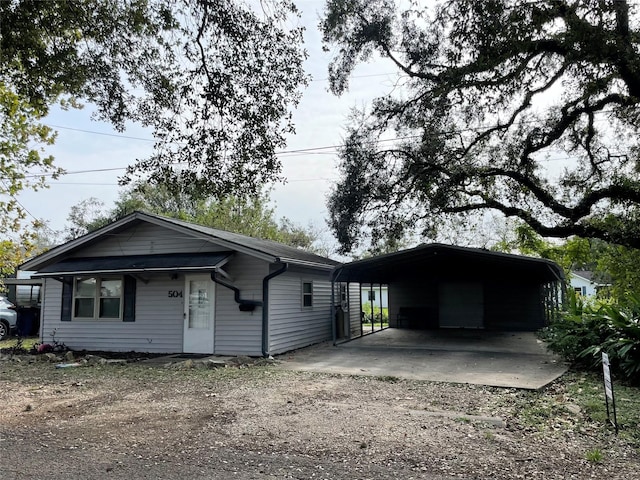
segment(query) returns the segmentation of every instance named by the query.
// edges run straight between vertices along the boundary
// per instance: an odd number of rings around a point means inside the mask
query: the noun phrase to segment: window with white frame
[[[118,319],[122,318],[123,283],[122,278],[116,277],[77,277],[74,282],[73,299],[73,319]]]
[[[376,299],[376,294],[375,290],[369,290],[368,293],[368,301],[375,301]]]
[[[313,307],[313,283],[305,281],[302,284],[302,307]]]

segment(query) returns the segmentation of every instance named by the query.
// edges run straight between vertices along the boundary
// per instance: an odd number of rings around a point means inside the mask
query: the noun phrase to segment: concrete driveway
[[[280,367],[286,369],[353,375],[388,376],[417,380],[435,381],[528,389],[540,389],[565,373],[568,367],[557,357],[549,353],[533,332],[492,332],[480,330],[436,330],[432,331],[397,329],[391,328],[334,346],[330,342],[310,347],[279,356]]]

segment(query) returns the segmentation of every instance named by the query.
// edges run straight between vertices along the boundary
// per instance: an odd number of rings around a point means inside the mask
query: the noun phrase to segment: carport
[[[561,268],[554,262],[544,259],[508,254],[481,249],[438,244],[426,244],[407,250],[353,262],[339,266],[333,272],[332,282],[342,284],[383,284],[388,286],[389,328],[424,330],[429,329],[479,329],[499,331],[534,331],[546,325],[558,311],[562,298],[564,276]]]

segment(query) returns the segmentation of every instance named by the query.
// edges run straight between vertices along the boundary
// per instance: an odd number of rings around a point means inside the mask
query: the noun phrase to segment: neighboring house
[[[582,270],[580,271],[572,271],[569,275],[570,284],[575,292],[587,297],[595,296],[600,288],[608,286],[608,284],[598,282],[594,280],[594,272]]]
[[[362,284],[361,287],[361,303],[363,307],[368,306],[372,306],[379,309],[381,307],[384,309],[388,308],[388,285]]]
[[[281,353],[332,338],[331,272],[338,262],[292,247],[150,214],[136,212],[89,234],[61,245],[24,263],[20,269],[37,271],[33,276],[43,279],[40,339],[45,342],[54,338],[73,349],[177,353],[181,352],[255,356]]]

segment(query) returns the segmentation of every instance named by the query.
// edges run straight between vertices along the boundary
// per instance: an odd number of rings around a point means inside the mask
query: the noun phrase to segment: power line
[[[120,184],[111,182],[111,183],[82,182],[62,182],[53,180],[49,185],[63,185],[86,186],[118,186]],[[315,178],[303,178],[285,179],[286,183],[313,182],[318,181],[333,181],[338,179],[340,177],[334,177],[330,178],[326,177],[317,177]]]
[[[135,140],[150,142],[155,142],[155,140],[153,139],[131,136],[126,136],[128,135],[110,133],[83,129],[72,127],[63,126],[52,124],[43,123],[43,125],[47,126],[51,128],[61,129],[80,132],[90,134],[112,137]]]
[[[30,212],[30,210],[25,207],[23,203],[21,203],[15,195],[10,193],[8,188],[4,180],[0,178],[0,182],[4,187],[7,192],[6,194],[25,212],[36,222],[39,222],[42,226],[45,229],[51,233],[55,234],[56,232],[48,226],[45,222],[38,218]]]
[[[279,151],[274,153],[277,157],[285,155],[292,156],[296,156],[296,154],[317,155],[332,155],[338,152],[328,152],[326,151],[342,148],[342,144],[331,145]],[[78,131],[85,133],[103,135],[128,139],[132,139],[148,141],[152,140],[139,137],[125,136],[117,134],[109,134],[102,132],[93,131],[60,126],[54,127]],[[98,169],[91,169],[65,172],[64,175],[70,175],[111,171],[126,170],[128,166],[123,167],[118,167]],[[382,143],[422,138],[421,134],[412,135],[375,140],[377,144]],[[478,132],[485,130],[490,127],[471,127],[442,132],[444,134],[451,134],[477,131]],[[44,173],[40,174],[26,174],[24,178],[51,177],[52,173]],[[529,120],[520,123],[531,124],[539,123],[538,120]],[[542,161],[555,161],[561,159],[547,159]],[[610,110],[604,110],[599,113],[610,113]],[[174,166],[185,162],[174,162]]]
[[[384,76],[395,75],[399,73],[400,72],[388,72],[386,73],[373,74],[361,75],[356,75],[348,77],[351,79],[354,78],[367,78]],[[325,81],[329,80],[329,77],[325,77],[327,78],[313,79],[312,78],[311,82],[316,82]]]

